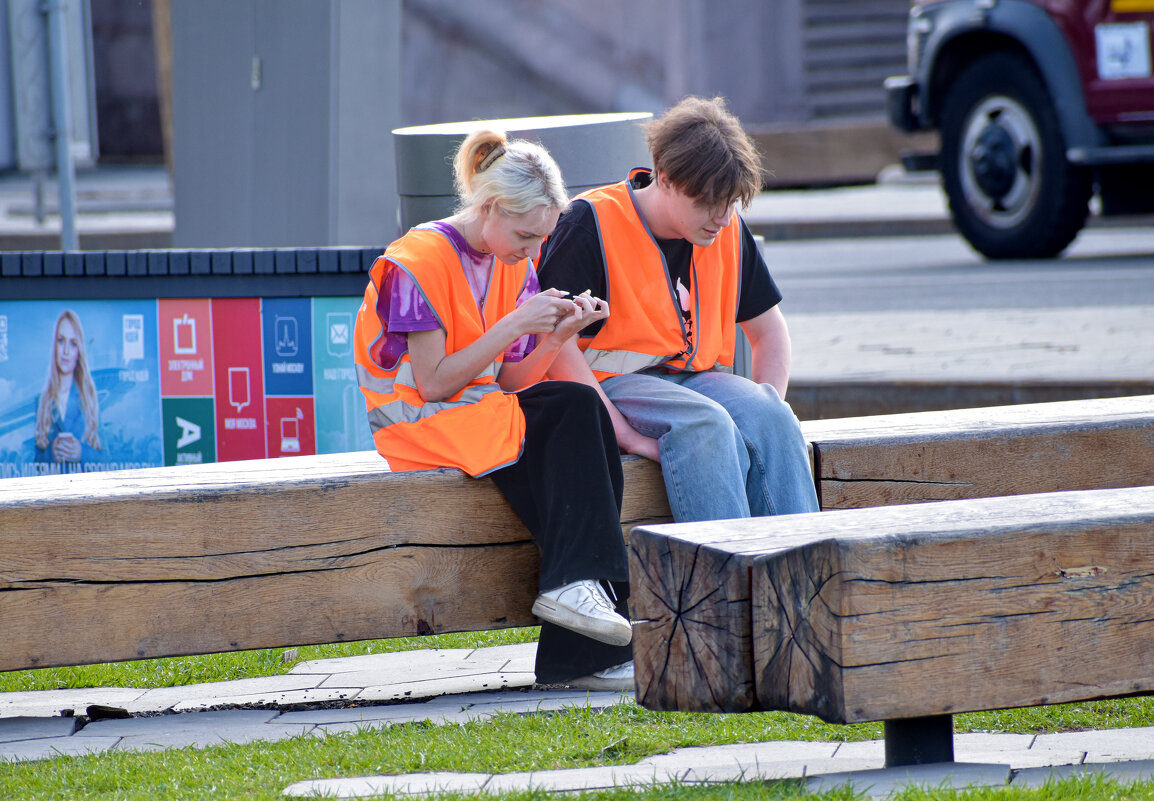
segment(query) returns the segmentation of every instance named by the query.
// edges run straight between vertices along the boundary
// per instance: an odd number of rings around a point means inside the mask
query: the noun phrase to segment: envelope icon
[[[347,356],[351,351],[352,315],[346,312],[328,312],[326,319],[328,333],[327,350],[329,354],[335,357]]]

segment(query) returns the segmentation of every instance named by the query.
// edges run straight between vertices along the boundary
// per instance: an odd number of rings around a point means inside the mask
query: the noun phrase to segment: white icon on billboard
[[[201,426],[178,416],[175,419],[176,424],[180,427],[182,432],[176,444],[177,448],[183,448],[200,440],[201,438]]]
[[[337,313],[331,312],[326,314],[326,321],[328,333],[327,342],[328,353],[333,356],[345,356],[351,352],[351,342],[352,320],[351,314],[346,312]]]
[[[124,314],[122,318],[122,330],[123,358],[126,363],[134,359],[144,359],[144,324],[143,315],[137,314]]]
[[[280,418],[281,439],[280,447],[281,453],[299,453],[301,449],[299,437],[299,420],[303,419],[304,415],[302,410],[298,407],[296,410],[296,417]]]
[[[278,356],[284,357],[295,356],[298,351],[297,321],[295,317],[286,317],[276,316],[274,323],[275,351]]]
[[[237,415],[251,402],[250,385],[250,375],[249,366],[241,367],[228,367],[228,383],[229,403],[236,408]]]
[[[185,313],[183,318],[173,318],[173,331],[174,353],[184,355],[196,354],[197,350],[196,335],[196,320]]]

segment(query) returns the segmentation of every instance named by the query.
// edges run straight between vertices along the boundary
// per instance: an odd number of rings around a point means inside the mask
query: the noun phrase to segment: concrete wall
[[[362,245],[388,241],[396,230],[395,168],[389,132],[399,125],[400,0],[345,0],[333,4],[306,0],[173,0],[174,246],[188,247]]]
[[[746,125],[797,124],[826,118],[880,118],[884,115],[883,79],[904,69],[907,0],[548,0],[502,0],[481,5],[448,0],[404,0],[404,114],[411,125],[480,117],[661,110],[687,94],[723,94]]]

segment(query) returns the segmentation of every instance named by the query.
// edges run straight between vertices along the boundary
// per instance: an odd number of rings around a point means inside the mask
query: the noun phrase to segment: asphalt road
[[[1028,309],[1154,305],[1154,228],[1100,228],[1084,230],[1062,257],[1048,260],[988,262],[973,251],[959,235],[881,237],[767,242],[764,250],[771,270],[786,298],[782,308],[791,314],[901,310],[916,311],[943,310]]]

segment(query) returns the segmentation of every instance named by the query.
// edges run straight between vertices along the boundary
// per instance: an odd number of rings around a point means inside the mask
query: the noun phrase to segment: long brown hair
[[[101,450],[99,435],[99,403],[94,383],[88,366],[84,334],[79,318],[73,310],[66,309],[59,315],[53,330],[49,375],[40,397],[37,413],[35,437],[37,447],[43,450],[48,447],[54,412],[57,408],[57,399],[61,384],[61,374],[57,365],[56,342],[62,321],[67,320],[72,324],[78,339],[77,363],[73,375],[73,383],[79,394],[80,404],[85,420],[83,440],[96,450]],[[66,408],[58,408],[61,418],[66,414]]]
[[[689,96],[647,125],[647,143],[654,160],[655,171],[661,173],[683,194],[708,206],[726,206],[738,198],[746,208],[762,187],[763,179],[761,161],[754,143],[744,130],[738,118],[728,111],[723,97],[715,97],[711,99]]]

